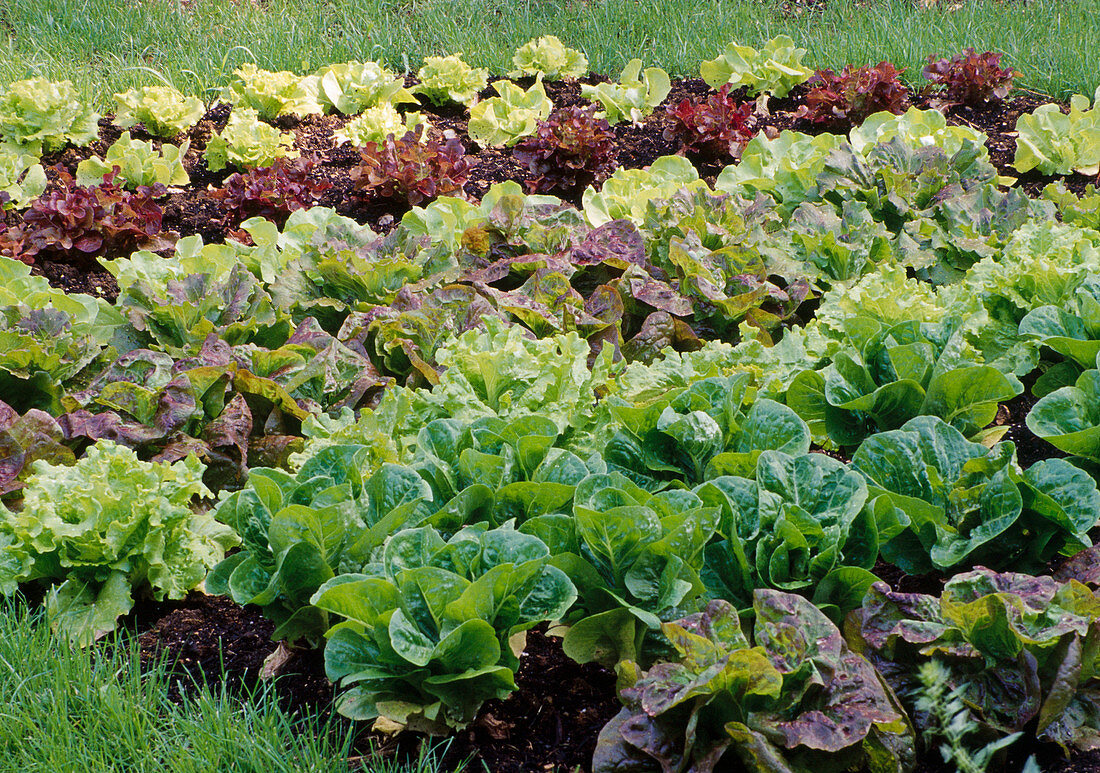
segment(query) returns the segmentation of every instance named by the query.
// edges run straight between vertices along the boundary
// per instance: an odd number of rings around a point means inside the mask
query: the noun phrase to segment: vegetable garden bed
[[[996,55],[969,53],[929,64],[930,89],[908,90],[889,64],[812,75],[791,40],[775,39],[761,52],[733,45],[686,81],[633,61],[617,80],[586,74],[582,55],[546,38],[517,51],[515,79],[492,81],[453,57],[430,60],[416,79],[357,62],[303,76],[244,68],[212,107],[164,89],[118,95],[119,114],[100,119],[60,85],[33,78],[0,94],[0,490],[0,593],[40,596],[60,636],[89,647],[124,621],[150,658],[167,653],[186,674],[239,687],[276,673],[289,710],[329,706],[363,726],[357,750],[402,755],[416,733],[451,735],[450,765],[472,756],[490,769],[699,770],[1092,770],[1100,767],[1100,548],[1100,374],[1100,108],[1081,96],[1065,104],[1017,90]]]

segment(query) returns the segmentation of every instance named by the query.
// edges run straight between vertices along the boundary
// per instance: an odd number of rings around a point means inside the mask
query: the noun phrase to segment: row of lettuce
[[[361,147],[412,131],[427,139],[428,122],[410,107],[455,104],[469,107],[469,137],[482,147],[513,145],[535,134],[554,109],[542,81],[583,76],[588,65],[583,53],[563,46],[556,37],[547,36],[524,45],[515,53],[513,78],[535,76],[535,83],[526,89],[508,80],[494,82],[497,97],[477,98],[487,87],[488,71],[469,67],[459,55],[429,57],[418,73],[418,85],[406,89],[404,78],[373,61],[328,65],[309,75],[262,70],[251,64],[238,68],[219,99],[235,106],[228,124],[208,142],[204,153],[208,169],[268,167],[278,159],[295,157],[294,136],[270,124],[279,117],[333,113],[356,117],[337,132],[336,141]],[[805,51],[781,35],[759,50],[731,43],[718,58],[701,63],[700,72],[707,84],[725,94],[734,89],[783,97],[796,85],[810,82],[799,116],[837,131],[856,126],[877,112],[900,114],[909,106],[908,92],[892,65],[814,71],[801,64]],[[98,114],[79,99],[71,83],[34,78],[9,84],[0,101],[0,191],[19,209],[43,192],[47,179],[38,157],[71,145],[84,146],[98,139]],[[139,88],[115,95],[117,125],[125,129],[140,125],[148,134],[166,141],[157,147],[125,135],[105,155],[82,162],[76,181],[83,185],[97,182],[115,166],[120,166],[118,181],[128,186],[187,184],[182,161],[188,150],[187,140],[176,146],[167,141],[182,137],[207,111],[204,102],[166,85]],[[1051,103],[1019,118],[1015,167],[1022,173],[1036,168],[1043,174],[1095,174],[1100,163],[1100,114],[1085,96],[1076,95],[1067,114]],[[1009,94],[1015,73],[1000,66],[1000,55],[969,50],[948,59],[931,58],[924,71],[935,106],[988,107]],[[668,74],[634,59],[627,65],[618,82],[581,85],[582,97],[599,107],[590,119],[611,124],[640,121],[664,101],[671,89]],[[746,117],[732,101],[727,105],[702,101],[670,111],[683,120],[678,132],[688,149],[716,148],[715,142],[732,152],[752,136],[742,125]],[[581,146],[594,141],[588,135],[570,139]]]

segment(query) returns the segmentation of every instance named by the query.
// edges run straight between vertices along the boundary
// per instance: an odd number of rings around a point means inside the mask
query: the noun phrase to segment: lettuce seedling
[[[170,243],[170,236],[161,232],[162,212],[155,200],[164,194],[164,185],[140,186],[132,194],[114,183],[113,172],[108,174],[100,184],[88,187],[76,185],[71,175],[61,169],[56,184],[31,202],[31,206],[22,214],[22,222],[0,234],[0,245],[14,245],[13,256],[30,264],[38,253],[45,251],[65,253],[72,259],[102,251],[111,254],[146,248],[160,249]]]
[[[356,191],[372,197],[394,198],[406,201],[411,205],[417,205],[440,196],[460,190],[466,180],[470,164],[463,145],[455,136],[440,142],[434,139],[422,143],[423,125],[415,132],[408,132],[400,138],[390,134],[382,143],[368,143],[360,152],[362,161],[359,166],[352,170],[351,177]]]
[[[950,58],[938,58],[930,54],[921,75],[932,84],[927,90],[931,95],[930,104],[935,107],[967,106],[980,107],[1003,101],[1013,89],[1013,78],[1019,74],[1012,70],[1001,67],[1002,54],[988,51],[979,54],[972,48],[968,48]]]
[[[360,113],[367,109],[387,105],[392,107],[404,103],[417,103],[411,92],[404,88],[404,79],[375,62],[350,61],[340,64],[334,64],[319,69],[314,75],[320,79],[318,87],[320,101],[327,108],[331,107],[343,115],[352,115]]]
[[[516,78],[527,76],[540,76],[547,81],[581,77],[586,73],[588,66],[588,59],[582,52],[564,46],[558,37],[550,35],[529,41],[518,48],[513,55],[514,70],[509,73],[509,77]]]
[[[749,123],[753,113],[753,106],[747,103],[739,106],[729,94],[730,87],[727,83],[715,94],[693,101],[684,98],[676,107],[669,106],[668,113],[674,122],[663,131],[664,138],[679,141],[684,151],[701,154],[712,157],[729,156],[739,157],[742,148],[756,133]]]
[[[838,74],[831,69],[819,70],[807,83],[809,90],[806,95],[804,105],[797,111],[796,115],[814,122],[836,127],[858,126],[870,115],[883,111],[895,114],[901,114],[908,105],[908,91],[898,77],[904,70],[897,70],[891,63],[883,61],[879,65],[858,67],[847,66]]]
[[[188,129],[200,120],[206,111],[202,101],[196,97],[183,95],[172,86],[146,86],[115,94],[114,98],[117,106],[115,124],[125,129],[141,123],[149,133],[160,138],[169,139]]]
[[[412,89],[412,93],[423,95],[434,104],[439,106],[454,102],[468,106],[472,104],[480,91],[487,86],[488,70],[472,68],[462,60],[462,54],[455,54],[445,57],[427,57],[424,64],[418,72],[419,84]]]
[[[516,147],[513,155],[534,177],[525,184],[531,193],[574,192],[602,183],[614,172],[617,155],[614,134],[606,120],[594,117],[594,108],[587,109],[575,107],[555,109],[546,120],[539,123],[535,135],[522,140]]]
[[[1100,171],[1100,88],[1098,88],[1091,109],[1087,96],[1075,95],[1071,97],[1069,114],[1063,114],[1057,104],[1042,105],[1029,114],[1020,116],[1017,122],[1017,146],[1013,166],[1022,173],[1035,169],[1045,175],[1077,173],[1095,177]]]
[[[633,123],[639,123],[643,117],[650,115],[669,93],[671,84],[668,74],[662,68],[650,67],[643,72],[641,59],[632,59],[623,70],[618,83],[602,83],[594,86],[585,84],[581,86],[581,97],[599,102],[604,109],[596,117],[604,118],[611,124],[616,124],[628,119]]]
[[[300,157],[295,159],[277,158],[271,166],[251,170],[245,173],[235,173],[228,178],[220,189],[216,189],[206,194],[212,199],[222,202],[222,206],[227,212],[226,222],[234,225],[253,217],[262,217],[282,225],[291,212],[312,206],[324,191],[332,187],[331,183],[311,177],[317,162],[312,158]]]
[[[22,209],[33,199],[43,193],[47,184],[45,172],[36,155],[27,151],[23,148],[9,143],[0,143],[0,197],[7,197],[0,205],[0,211],[11,209]]]
[[[358,147],[364,147],[369,143],[382,144],[389,136],[402,137],[409,132],[418,132],[423,143],[429,138],[428,123],[418,112],[412,112],[402,115],[390,103],[384,103],[378,106],[365,109],[362,114],[352,119],[343,127],[334,131],[334,137],[339,144],[349,143]]]
[[[159,151],[155,150],[152,143],[133,139],[128,131],[109,147],[103,159],[94,156],[78,163],[76,181],[78,185],[94,185],[102,181],[104,177],[116,169],[115,178],[125,187],[132,190],[140,186],[150,186],[158,184],[166,186],[186,186],[191,182],[182,161],[191,146],[187,139],[178,147],[170,143],[163,143]]]
[[[52,153],[70,144],[84,146],[97,139],[99,115],[84,103],[71,81],[53,82],[40,77],[10,83],[0,97],[0,136],[3,140],[20,146],[37,155],[41,152]]]
[[[274,72],[257,68],[256,64],[246,63],[234,71],[236,78],[229,83],[224,92],[225,99],[236,107],[252,109],[266,122],[284,114],[300,116],[324,113],[324,107],[320,100],[320,76],[301,76],[285,71]]]

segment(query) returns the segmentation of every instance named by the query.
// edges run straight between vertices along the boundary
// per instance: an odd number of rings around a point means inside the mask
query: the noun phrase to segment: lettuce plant
[[[1045,175],[1077,173],[1094,176],[1100,171],[1100,88],[1098,88],[1091,109],[1087,97],[1078,94],[1071,97],[1069,114],[1063,114],[1057,104],[1042,105],[1029,114],[1020,116],[1016,123],[1017,145],[1013,166],[1022,173],[1035,169]]]
[[[65,442],[65,433],[56,419],[46,412],[32,408],[21,415],[10,405],[0,401],[0,443],[8,453],[6,465],[0,469],[0,498],[21,491],[33,469],[33,463],[40,460],[59,466],[73,465],[76,460],[74,452]],[[0,547],[0,568],[5,562],[4,548]],[[0,537],[0,544],[6,544],[10,538]]]
[[[539,123],[547,118],[553,109],[553,103],[547,97],[540,78],[533,86],[525,91],[520,87],[506,80],[497,81],[492,85],[500,96],[481,101],[470,107],[469,134],[471,139],[482,147],[515,145],[521,138],[534,134]]]
[[[432,493],[425,482],[411,469],[386,464],[372,475],[366,475],[359,469],[369,450],[360,446],[331,446],[312,456],[294,476],[277,469],[252,468],[247,487],[222,499],[215,516],[242,536],[242,549],[217,565],[206,580],[207,592],[229,595],[240,604],[255,604],[277,625],[272,637],[294,643],[302,640],[317,644],[331,625],[325,610],[312,606],[309,599],[325,583],[338,575],[364,570],[390,533],[415,525],[427,512]]]
[[[71,81],[53,82],[40,77],[10,83],[0,97],[0,136],[3,140],[23,147],[34,153],[58,151],[68,144],[83,146],[91,143],[98,138],[98,114],[83,103]]]
[[[271,166],[277,158],[296,158],[299,152],[293,150],[294,134],[284,133],[260,120],[256,110],[249,108],[239,108],[233,110],[224,129],[209,141],[204,155],[207,166],[211,171],[219,171],[231,164],[241,169]]]
[[[780,213],[787,216],[800,204],[815,199],[818,179],[831,153],[842,144],[843,139],[831,133],[825,133],[815,136],[784,130],[773,140],[760,133],[747,143],[742,152],[739,163],[726,166],[716,179],[715,188],[721,192],[752,198],[762,192],[780,204]]]
[[[0,211],[13,208],[20,209],[26,206],[30,201],[44,192],[47,182],[45,172],[36,155],[28,152],[23,148],[9,143],[0,143],[0,200]]]
[[[19,412],[38,407],[60,414],[64,387],[83,373],[94,370],[93,364],[103,351],[105,342],[90,334],[90,324],[82,324],[65,311],[54,308],[32,308],[20,304],[0,307],[0,392]]]
[[[369,107],[342,127],[334,132],[335,139],[341,144],[349,143],[358,147],[364,147],[369,143],[382,144],[390,134],[400,138],[409,132],[417,132],[423,142],[428,140],[427,122],[420,113],[412,112],[402,115],[389,103],[384,103],[374,107]]]
[[[697,190],[705,188],[705,183],[699,179],[698,172],[688,159],[678,156],[663,156],[644,169],[618,169],[606,180],[599,190],[588,188],[583,193],[582,202],[585,219],[594,228],[618,219],[629,219],[639,225],[645,220],[647,203],[669,198],[682,189]]]
[[[642,772],[689,770],[702,773],[735,767],[735,758],[750,773],[802,773],[866,769],[900,771],[913,768],[915,739],[911,725],[893,693],[863,656],[851,650],[834,624],[804,598],[772,590],[757,590],[753,597],[753,631],[743,631],[736,610],[725,601],[712,601],[704,611],[661,626],[679,657],[643,671],[634,663],[624,663],[620,670],[622,709],[601,731],[592,763],[594,773],[630,770]]]
[[[88,187],[75,185],[72,176],[63,170],[58,175],[57,183],[36,199],[22,215],[22,222],[0,234],[0,246],[6,242],[12,245],[13,257],[28,262],[33,262],[34,256],[43,251],[68,254],[70,258],[90,255],[97,252],[120,253],[148,247],[159,249],[170,243],[161,231],[162,210],[154,201],[165,192],[163,186],[141,186],[133,193],[123,190],[113,182],[113,174],[108,174],[102,183]]]
[[[605,119],[612,125],[629,119],[632,123],[639,123],[643,117],[650,115],[669,93],[671,85],[667,71],[654,67],[643,69],[641,59],[632,59],[623,70],[618,83],[601,83],[594,86],[583,83],[580,90],[583,98],[599,102],[604,110],[596,115]]]
[[[156,600],[179,599],[201,582],[209,567],[222,558],[226,549],[239,542],[235,534],[208,514],[197,514],[192,508],[193,498],[212,495],[202,483],[202,465],[194,455],[173,464],[141,462],[132,450],[101,440],[72,466],[57,466],[41,461],[35,463],[33,474],[28,478],[21,512],[7,512],[0,525],[0,593],[14,594],[18,583],[36,581],[51,585],[46,605],[54,624],[72,641],[83,645],[114,629],[118,618],[132,609],[135,595],[151,594]]]
[[[1063,183],[1056,182],[1048,185],[1043,189],[1042,198],[1055,204],[1063,222],[1085,228],[1100,231],[1100,196],[1095,185],[1089,183],[1081,195],[1068,191]]]
[[[115,178],[122,186],[132,190],[140,186],[151,186],[157,184],[168,186],[187,186],[191,181],[182,163],[191,145],[188,139],[179,146],[164,142],[159,150],[155,150],[152,143],[133,139],[128,131],[109,147],[103,159],[94,156],[78,163],[76,179],[77,185],[93,185],[98,183],[117,166]]]
[[[518,48],[513,55],[514,70],[509,73],[509,77],[516,78],[527,76],[541,76],[546,80],[558,80],[566,78],[579,78],[587,72],[588,59],[581,51],[564,46],[557,36],[550,35],[529,41]]]
[[[454,419],[438,419],[426,424],[417,434],[415,451],[411,458],[412,465],[431,486],[436,499],[456,506],[455,497],[464,492],[467,497],[495,498],[490,522],[496,526],[514,517],[521,522],[533,513],[549,512],[554,506],[549,500],[554,499],[559,507],[572,498],[571,487],[592,472],[587,463],[574,454],[558,448],[560,433],[554,421],[540,415],[527,415],[507,421],[494,417],[486,417],[467,422]],[[565,487],[530,485],[524,483],[555,483]],[[438,517],[433,523],[446,526]],[[599,472],[603,466],[592,461]],[[533,511],[522,505],[534,505]]]
[[[550,548],[554,564],[566,572],[578,589],[577,607],[568,615],[571,626],[562,643],[566,653],[579,662],[598,661],[610,667],[622,659],[651,660],[661,621],[670,619],[695,606],[705,589],[700,576],[704,560],[704,548],[719,526],[719,510],[690,492],[681,490],[651,494],[618,473],[594,473],[575,485],[571,512],[552,512],[527,519],[520,530],[539,536]],[[552,497],[554,488],[543,482],[537,494],[541,507]]]
[[[766,93],[779,97],[785,97],[793,87],[808,80],[814,74],[812,70],[802,65],[802,59],[808,50],[797,47],[789,36],[781,35],[767,41],[761,50],[731,42],[723,53],[713,60],[705,61],[700,65],[700,74],[704,81],[716,90],[728,84],[733,88],[745,87],[753,94]]]
[[[1100,371],[1095,367],[1081,373],[1072,385],[1064,386],[1045,395],[1032,407],[1026,418],[1026,425],[1036,436],[1045,440],[1060,450],[1089,460],[1100,461],[1100,404],[1096,401],[1100,393]],[[1082,351],[1092,343],[1070,339],[1060,342],[1054,338],[1053,345],[1061,343]]]
[[[879,65],[855,67],[848,65],[838,74],[830,69],[820,70],[806,83],[809,88],[803,105],[796,114],[813,122],[840,127],[860,125],[870,115],[883,111],[895,114],[902,113],[908,105],[908,91],[897,77],[903,72],[896,69],[891,63],[883,61]]]
[[[685,151],[713,157],[730,156],[739,157],[742,148],[756,134],[750,123],[754,107],[748,103],[739,106],[729,94],[730,85],[721,86],[718,93],[694,101],[685,99],[675,106],[669,106],[668,113],[674,122],[663,131],[664,139],[677,140]]]
[[[1092,544],[1087,534],[1096,525],[1100,506],[1100,494],[1092,477],[1060,458],[1037,462],[1021,474],[1015,460],[1015,446],[1007,441],[990,447],[971,442],[937,417],[921,416],[906,423],[901,429],[878,433],[863,442],[853,456],[852,466],[867,478],[871,500],[869,505],[879,525],[882,557],[910,574],[966,568],[976,564],[1039,570],[1054,554],[1070,555]]]
[[[173,138],[199,121],[205,113],[205,107],[202,101],[196,97],[183,95],[172,86],[147,86],[115,94],[116,110],[115,123],[122,128],[127,129],[139,123],[152,135],[165,139]]]
[[[744,373],[732,376],[703,379],[651,403],[635,405],[613,397],[609,398],[609,411],[621,426],[603,451],[608,468],[621,473],[646,488],[657,491],[676,481],[696,485],[719,475],[752,475],[761,452],[771,450],[801,455],[809,451],[810,433],[805,423],[787,406],[765,399],[749,403],[747,392],[749,379]]]
[[[488,76],[488,70],[472,68],[462,60],[462,54],[454,54],[446,57],[427,57],[417,76],[421,82],[411,90],[415,94],[420,94],[436,105],[443,105],[453,102],[469,106],[473,103],[478,93],[486,87]]]
[[[387,105],[391,107],[404,103],[415,103],[416,99],[411,92],[404,88],[404,79],[375,62],[350,61],[345,63],[329,65],[318,70],[314,76],[319,78],[318,88],[320,101],[327,108],[331,107],[343,115],[352,115],[360,113],[367,109]]]
[[[268,121],[283,115],[301,116],[324,113],[324,107],[320,100],[320,78],[316,76],[301,76],[285,71],[275,72],[261,69],[251,63],[246,63],[234,71],[235,77],[226,88],[225,97],[233,106],[254,110],[261,119]]]
[[[340,575],[321,586],[311,603],[328,614],[346,618],[329,630],[325,654],[326,674],[347,689],[337,698],[337,711],[356,720],[385,717],[414,729],[445,733],[469,723],[485,700],[505,697],[515,689],[514,674],[520,664],[508,641],[541,621],[559,619],[575,600],[575,589],[564,573],[550,564],[550,551],[538,538],[508,529],[467,528],[445,541],[435,529],[427,527],[401,530],[388,541],[377,564],[365,573]]]
[[[595,117],[593,108],[586,109],[575,106],[554,110],[545,121],[540,122],[534,135],[522,140],[517,144],[513,155],[529,172],[534,178],[526,183],[528,190],[534,193],[573,192],[603,183],[614,171],[617,152],[614,142],[615,136],[606,120]]]
[[[213,333],[220,342],[233,346],[262,340],[273,350],[286,343],[292,332],[286,316],[275,308],[269,295],[243,266],[238,263],[225,278],[202,274],[191,274],[176,280],[169,280],[163,290],[143,281],[136,282],[120,290],[117,306],[129,318],[133,338],[180,359],[195,355]]]
[[[423,126],[416,132],[408,132],[400,138],[390,134],[381,144],[370,143],[360,150],[361,163],[351,174],[355,189],[369,196],[401,199],[414,206],[442,195],[459,191],[466,180],[470,164],[461,141],[453,137],[442,142],[432,139],[422,143]]]
[[[932,94],[930,102],[933,106],[959,106],[980,107],[1004,100],[1012,90],[1014,77],[1019,73],[1001,67],[1002,54],[989,51],[979,54],[971,47],[949,58],[938,58],[934,55],[928,56],[928,62],[922,71],[922,76],[932,84],[928,89]]]
[[[854,343],[837,351],[822,371],[804,371],[794,378],[787,393],[787,402],[821,439],[826,437],[837,446],[853,446],[874,432],[897,429],[917,415],[936,415],[967,436],[974,436],[995,419],[1000,402],[1010,400],[1024,390],[1017,378],[967,358],[961,336],[951,325],[909,322],[886,327],[872,319],[855,317],[846,321]]]
[[[284,223],[290,212],[312,206],[326,190],[333,186],[326,180],[315,179],[312,175],[316,162],[313,158],[301,157],[295,159],[277,158],[271,166],[250,170],[244,173],[234,173],[227,178],[222,187],[208,192],[209,198],[222,202],[222,206],[227,212],[227,221],[235,225],[252,217],[263,217],[280,224]]]
[[[877,579],[870,572],[878,555],[878,529],[871,513],[863,508],[868,496],[864,477],[840,462],[818,453],[792,455],[776,451],[762,452],[750,477],[719,476],[693,489],[706,504],[722,508],[721,539],[708,545],[702,577],[710,595],[731,601],[742,610],[750,607],[755,588],[771,588],[811,596],[820,607],[830,606],[841,615],[858,606],[866,589]]]
[[[1036,307],[1026,314],[1019,324],[1019,335],[1032,337],[1076,365],[1078,370],[1094,368],[1100,351],[1100,277],[1088,276],[1075,290],[1071,298],[1061,305],[1047,305]]]
[[[988,152],[985,146],[986,135],[978,130],[964,126],[948,126],[944,114],[938,110],[922,110],[911,106],[907,111],[900,115],[885,111],[874,114],[865,119],[862,124],[849,132],[849,142],[856,151],[866,155],[873,147],[897,137],[910,147],[925,147],[934,145],[942,149],[948,157],[952,157],[970,142],[978,148],[983,159],[988,160]]]
[[[1100,613],[1094,593],[1077,581],[1059,582],[1052,578],[978,570],[949,579],[940,597],[892,592],[883,582],[871,587],[852,632],[869,657],[900,696],[910,694],[918,682],[919,669],[932,659],[939,660],[947,676],[946,689],[958,690],[985,730],[1002,736],[1015,731],[1034,733],[1038,739],[1080,749],[1093,748],[1100,740],[1100,663],[1094,643],[1100,634]],[[921,725],[929,718],[916,711],[913,718]]]

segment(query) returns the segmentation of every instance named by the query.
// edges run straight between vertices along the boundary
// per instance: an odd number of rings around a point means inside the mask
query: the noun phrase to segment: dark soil
[[[1049,443],[1036,436],[1026,425],[1025,420],[1028,413],[1038,400],[1030,393],[1030,389],[1026,389],[1022,394],[1000,406],[995,425],[1007,425],[1008,429],[1002,439],[1013,442],[1016,446],[1018,463],[1025,469],[1038,461],[1050,458],[1064,458],[1066,454]]]

